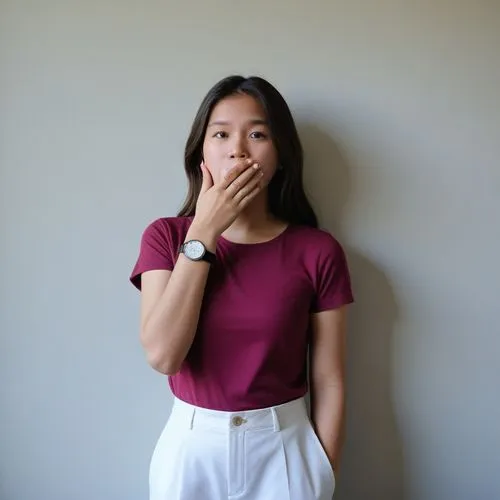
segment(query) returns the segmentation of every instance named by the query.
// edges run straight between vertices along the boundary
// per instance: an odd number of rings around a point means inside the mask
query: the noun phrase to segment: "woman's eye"
[[[253,132],[251,135],[252,138],[257,139],[262,139],[266,137],[266,135],[264,133],[260,132]]]
[[[219,138],[225,138],[227,137],[227,133],[222,131],[219,131],[214,134],[214,137]]]

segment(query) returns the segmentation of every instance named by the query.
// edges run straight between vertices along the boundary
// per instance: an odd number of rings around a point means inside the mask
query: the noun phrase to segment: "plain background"
[[[148,461],[172,403],[165,379],[148,368],[138,342],[138,295],[128,282],[143,229],[156,217],[175,214],[187,189],[182,164],[184,141],[202,96],[220,78],[232,73],[264,75],[281,90],[294,112],[306,152],[306,183],[323,225],[335,234],[347,249],[357,299],[349,328],[348,431],[343,468],[336,496],[337,500],[492,500],[500,497],[499,281],[500,229],[500,2],[445,0],[410,2],[388,0],[207,2],[4,0],[0,3],[0,206],[1,210],[0,353],[0,500],[146,500]]]

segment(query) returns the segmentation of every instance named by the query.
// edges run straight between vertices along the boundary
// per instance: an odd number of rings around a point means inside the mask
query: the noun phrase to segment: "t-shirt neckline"
[[[229,240],[222,235],[221,234],[220,238],[223,242],[233,246],[253,248],[251,247],[259,247],[265,245],[271,244],[279,240],[288,232],[291,227],[291,224],[287,224],[287,226],[278,234],[272,238],[261,242],[251,243],[246,243],[236,242]]]

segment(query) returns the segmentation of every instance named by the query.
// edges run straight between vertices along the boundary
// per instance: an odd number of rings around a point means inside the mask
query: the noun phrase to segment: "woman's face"
[[[249,158],[260,165],[264,173],[263,182],[266,186],[272,178],[277,168],[277,153],[271,137],[266,115],[260,103],[252,97],[246,94],[237,94],[223,99],[213,109],[208,122],[203,145],[203,156],[206,166],[210,172],[215,183],[219,182],[225,173],[241,161]]]

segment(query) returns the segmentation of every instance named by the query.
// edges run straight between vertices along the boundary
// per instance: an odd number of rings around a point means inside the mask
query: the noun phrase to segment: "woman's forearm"
[[[325,382],[319,383],[317,382],[312,384],[311,405],[311,415],[313,424],[318,437],[334,469],[337,470],[339,465],[340,455],[342,450],[344,434],[344,414],[345,404],[344,383]]]
[[[165,289],[142,326],[141,335],[141,341],[148,357],[149,363],[157,370],[166,374],[173,375],[179,370],[192,344],[196,332],[207,279],[209,272],[210,264],[203,261],[194,262],[181,254],[178,259]],[[191,228],[185,240],[198,239],[204,242],[209,250],[215,251],[215,238],[206,236],[202,231]]]

